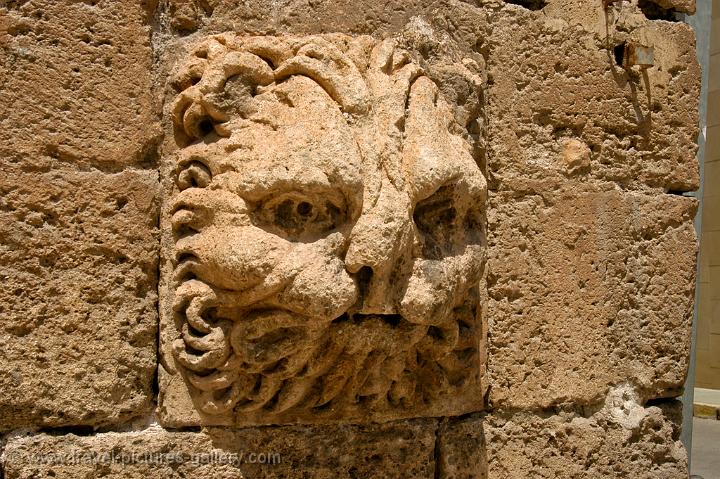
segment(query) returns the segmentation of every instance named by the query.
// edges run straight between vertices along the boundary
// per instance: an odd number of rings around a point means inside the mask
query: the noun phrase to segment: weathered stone
[[[80,477],[100,477],[129,479],[190,477],[199,479],[274,478],[298,479],[311,477],[315,479],[358,478],[380,477],[387,478],[434,478],[434,451],[436,422],[430,419],[410,422],[368,426],[280,427],[231,430],[211,428],[198,432],[169,432],[155,426],[140,432],[120,433],[104,433],[89,437],[41,435],[11,438],[3,455],[6,479],[49,477],[74,479]]]
[[[696,150],[699,73],[691,28],[676,20],[695,9],[694,0],[400,0],[352,2],[348,0],[9,0],[0,2],[0,351],[0,477],[383,477],[506,478],[687,477],[686,458],[677,438],[678,407],[666,398],[678,396],[686,373],[695,266],[694,200],[680,194],[698,187]],[[81,426],[45,434],[39,428]],[[162,321],[157,338],[156,292]]]
[[[436,477],[444,479],[487,479],[487,445],[485,439],[482,419],[479,415],[469,418],[448,418],[441,423],[437,434],[436,457],[437,464]]]
[[[687,454],[679,440],[681,403],[670,406],[644,408],[636,403],[632,397],[623,398],[588,417],[575,414],[562,414],[545,417],[524,413],[505,416],[493,415],[485,418],[485,431],[488,447],[488,478],[495,479],[536,477],[559,478],[615,478],[672,479],[688,477]]]
[[[588,169],[590,166],[590,150],[586,144],[576,139],[568,139],[563,142],[563,147],[562,158],[564,166],[567,168],[567,172],[571,174],[576,174]]]
[[[0,179],[0,389],[0,430],[26,426],[109,425],[148,411],[151,403],[156,350],[157,204],[158,183],[156,172],[126,172],[114,174],[68,170],[38,169],[28,163],[22,166],[4,162]]]
[[[656,19],[680,20],[674,13],[686,13],[692,15],[696,13],[696,0],[638,0],[639,5],[649,19]]]
[[[4,1],[0,5],[0,103],[3,113],[0,117],[0,158],[23,161],[27,158],[44,157],[53,161],[115,170],[125,166],[152,161],[153,144],[160,131],[151,102],[152,55],[150,49],[150,35],[141,1],[121,0],[57,2],[53,0]]]
[[[636,21],[655,20],[680,21],[680,13],[694,14],[696,0],[601,0],[590,2],[586,0],[526,0],[528,1],[518,0],[509,3],[521,4],[526,3],[542,4],[542,9],[535,14],[559,20],[567,23],[556,23],[556,25],[581,25],[586,32],[592,32],[605,39],[610,26],[614,26],[618,18],[631,13]]]
[[[453,36],[466,34],[482,25],[485,11],[460,0],[423,1],[415,0],[364,1],[359,9],[357,3],[350,0],[322,0],[310,2],[303,0],[291,0],[283,2],[275,2],[271,0],[255,0],[247,2],[240,2],[233,0],[160,0],[159,8],[160,16],[168,30],[181,35],[198,30],[204,33],[220,33],[228,31],[258,35],[305,34],[331,33],[340,32],[351,34],[369,34],[384,36],[400,32],[414,18],[420,18]]]
[[[639,188],[649,186],[666,190],[690,191],[698,188],[698,169],[695,157],[698,128],[698,102],[700,71],[695,56],[693,31],[687,24],[648,20],[635,5],[623,1],[607,18],[598,3],[581,11],[585,14],[596,12],[590,20],[574,20],[544,15],[512,6],[506,7],[493,24],[488,65],[491,81],[487,94],[489,127],[488,164],[491,189],[502,189],[504,183],[515,179],[580,177],[617,182],[624,187]],[[557,160],[569,139],[581,141],[590,147],[590,168],[569,172]],[[654,65],[648,69],[623,68],[620,56],[625,44],[649,46],[654,49]]]
[[[610,385],[626,381],[636,384],[645,399],[677,395],[684,381],[688,357],[695,269],[696,240],[692,221],[696,210],[696,200],[676,195],[653,195],[621,191],[611,184],[601,187],[567,181],[559,185],[551,181],[512,184],[514,192],[492,193],[488,215],[489,228],[488,293],[490,403],[495,407],[538,409],[560,404],[591,404],[601,400]]]
[[[390,420],[405,417],[455,415],[483,409],[484,335],[479,286],[484,270],[486,181],[473,155],[479,147],[464,125],[473,123],[481,105],[482,71],[471,59],[446,66],[427,61],[428,70],[447,73],[477,106],[449,104],[406,47],[427,40],[429,27],[419,23],[395,41],[337,35],[306,37],[248,37],[226,34],[201,41],[175,75],[176,94],[171,110],[179,152],[174,155],[177,182],[164,222],[174,244],[169,254],[173,270],[163,308],[167,372],[176,378],[161,377],[161,416],[167,424],[275,424],[303,422]],[[194,407],[181,392],[188,388]]]
[[[602,408],[588,415],[566,412],[555,414],[535,414],[526,412],[479,415],[456,421],[447,429],[442,429],[439,440],[442,445],[440,463],[444,465],[451,457],[455,464],[462,464],[462,474],[439,474],[443,478],[487,478],[494,479],[555,478],[591,479],[606,478],[677,479],[688,476],[687,455],[680,441],[681,403],[674,401],[657,406],[644,407],[637,403],[638,398],[629,387],[620,387],[613,390]],[[456,431],[468,431],[458,435]]]

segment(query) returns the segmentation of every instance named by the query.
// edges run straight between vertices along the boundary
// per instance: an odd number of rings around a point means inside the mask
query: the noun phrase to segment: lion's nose
[[[402,265],[409,262],[403,260],[410,252],[412,229],[412,220],[407,196],[395,191],[394,194],[383,194],[372,209],[362,214],[351,233],[350,242],[345,259],[345,268],[356,278],[362,297],[362,302],[359,313],[366,314],[396,314],[397,290],[403,278]]]

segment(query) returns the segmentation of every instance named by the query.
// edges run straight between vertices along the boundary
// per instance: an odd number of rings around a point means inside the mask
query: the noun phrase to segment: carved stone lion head
[[[266,418],[271,423],[343,418],[378,420],[446,412],[463,413],[481,406],[482,338],[478,287],[484,268],[486,181],[451,107],[411,54],[390,40],[330,35],[303,37],[245,37],[225,33],[205,39],[177,72],[174,84],[178,92],[172,110],[177,142],[177,190],[171,208],[175,245],[175,308],[179,335],[173,349],[199,409],[209,415],[243,414]]]

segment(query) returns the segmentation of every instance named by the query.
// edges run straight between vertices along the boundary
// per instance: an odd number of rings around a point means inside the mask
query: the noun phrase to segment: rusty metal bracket
[[[646,69],[652,67],[654,64],[654,48],[650,46],[640,45],[641,44],[626,43],[623,58],[623,67],[627,69],[637,65],[641,69]]]

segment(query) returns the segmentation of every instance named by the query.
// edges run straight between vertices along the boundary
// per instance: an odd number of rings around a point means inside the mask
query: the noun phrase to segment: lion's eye
[[[291,199],[286,199],[275,207],[275,222],[280,226],[286,229],[296,229],[304,227],[307,224],[312,222],[318,216],[318,208],[314,206],[311,202],[305,200]]]
[[[260,226],[273,231],[292,240],[304,239],[311,240],[325,235],[338,227],[343,222],[343,208],[320,195],[307,195],[300,193],[295,192],[284,194],[262,201],[257,209],[256,218]]]

